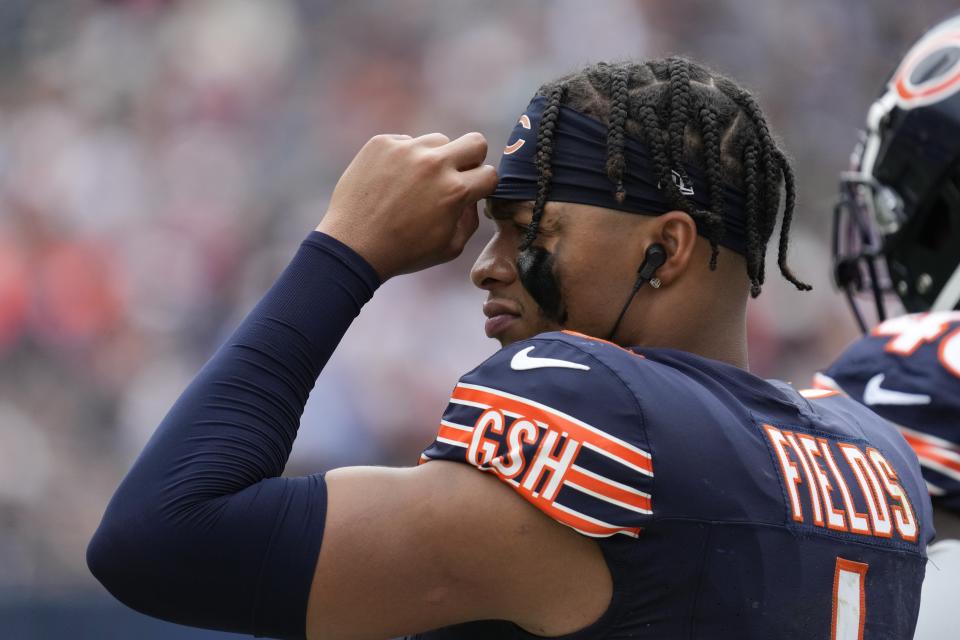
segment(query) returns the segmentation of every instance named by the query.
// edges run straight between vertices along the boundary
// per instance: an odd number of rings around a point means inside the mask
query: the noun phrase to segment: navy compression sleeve
[[[117,599],[144,613],[183,624],[276,637],[304,638],[307,600],[325,523],[326,490],[322,474],[297,478],[281,478],[309,392],[349,325],[380,283],[375,270],[349,247],[322,233],[312,232],[273,287],[194,379],[168,413],[115,494],[87,551],[89,569]]]

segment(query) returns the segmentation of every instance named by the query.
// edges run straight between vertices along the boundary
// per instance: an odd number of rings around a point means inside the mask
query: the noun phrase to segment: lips
[[[505,315],[520,316],[521,314],[518,305],[502,300],[487,300],[483,306],[483,314],[489,318],[500,315]]]
[[[515,304],[506,301],[498,300],[488,300],[483,306],[483,313],[488,318],[484,327],[486,335],[491,338],[494,338],[507,330],[509,326],[516,322],[520,319],[521,313],[519,307]]]

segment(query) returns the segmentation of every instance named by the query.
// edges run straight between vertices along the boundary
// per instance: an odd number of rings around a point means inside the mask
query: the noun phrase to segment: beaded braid
[[[598,64],[543,86],[537,94],[548,98],[537,139],[538,188],[531,221],[520,248],[527,249],[536,238],[552,180],[551,162],[556,123],[562,103],[607,123],[607,172],[619,203],[626,195],[623,185],[626,135],[635,135],[649,146],[659,187],[673,207],[685,211],[704,227],[704,235],[711,245],[710,269],[716,268],[720,240],[724,233],[724,181],[742,185],[746,195],[746,261],[752,296],[758,296],[764,280],[766,246],[773,232],[780,207],[782,182],[785,191],[783,216],[779,240],[778,264],[783,277],[802,291],[811,287],[795,277],[786,262],[789,233],[796,202],[795,176],[786,156],[778,147],[755,98],[732,81],[684,58],[674,57],[638,64]],[[703,167],[708,182],[710,210],[697,209],[674,182],[674,172],[684,181],[688,179],[685,169],[688,162]]]
[[[529,248],[536,239],[550,188],[553,174],[551,165],[553,149],[553,139],[565,89],[562,83],[549,90],[548,103],[542,115],[537,135],[536,165],[538,172],[538,183],[537,194],[533,209],[531,222],[527,230],[521,245],[521,251]]]

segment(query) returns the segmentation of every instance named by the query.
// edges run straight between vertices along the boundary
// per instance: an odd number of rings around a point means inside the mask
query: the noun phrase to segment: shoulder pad
[[[637,401],[607,362],[610,358],[643,358],[615,345],[570,333],[548,333],[508,346],[462,377],[453,391],[434,443],[424,452],[420,462],[438,458],[463,462],[494,474],[546,514],[586,535],[603,537],[621,533],[635,537],[652,511],[650,492],[653,466]]]
[[[950,311],[906,315],[883,322],[868,335],[856,341],[823,373],[815,376],[815,386],[835,388],[843,391],[881,416],[897,425],[918,456],[932,494],[953,502],[949,506],[960,511],[960,312]]]

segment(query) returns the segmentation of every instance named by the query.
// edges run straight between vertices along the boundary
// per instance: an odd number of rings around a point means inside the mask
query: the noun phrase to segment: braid
[[[703,107],[699,113],[701,125],[707,178],[712,212],[718,219],[722,220],[724,204],[722,182],[722,157],[720,143],[720,135],[717,115],[711,108]],[[717,245],[725,230],[721,223],[718,236],[710,238],[712,252],[710,263],[711,270],[716,268],[718,249]]]
[[[760,270],[763,261],[763,243],[760,239],[757,227],[760,205],[759,187],[757,174],[758,152],[755,144],[749,144],[744,151],[744,184],[746,192],[746,207],[748,240],[747,251],[747,270],[751,283],[751,297],[757,297],[761,291]]]
[[[781,183],[785,194],[779,241],[778,264],[782,275],[798,289],[807,290],[811,287],[796,278],[786,263],[789,234],[796,203],[795,176],[786,156],[778,147],[755,97],[730,80],[682,57],[674,57],[637,64],[627,63],[613,64],[601,63],[542,87],[538,93],[548,99],[537,134],[536,162],[538,181],[531,222],[520,248],[528,249],[537,236],[552,182],[553,141],[561,104],[566,104],[607,124],[607,150],[606,171],[618,202],[625,201],[626,136],[636,136],[647,143],[659,188],[670,205],[691,215],[711,245],[710,268],[715,270],[720,244],[725,232],[725,183],[742,186],[746,199],[746,268],[752,296],[757,297],[764,281],[766,246],[774,231],[781,202]],[[709,210],[698,209],[680,188],[689,182],[686,168],[689,164],[702,169],[708,183]]]
[[[689,210],[693,209],[692,204],[688,202],[674,182],[671,174],[663,139],[664,133],[660,127],[659,119],[653,106],[643,105],[640,109],[641,121],[646,142],[650,146],[656,172],[661,190],[665,188],[675,205],[680,204],[683,209]]]
[[[650,105],[643,105],[640,109],[642,127],[645,135],[645,140],[651,148],[655,171],[657,175],[659,188],[665,191],[672,204],[676,208],[687,212],[696,220],[701,220],[707,224],[710,243],[712,249],[710,263],[714,269],[719,250],[717,240],[723,229],[722,219],[714,212],[705,211],[696,207],[680,190],[678,186],[674,181],[668,155],[663,138],[668,135],[662,130],[655,109]]]
[[[789,238],[789,232],[795,207],[796,195],[793,169],[782,152],[777,151],[777,161],[783,173],[785,186],[785,204],[779,239],[778,264],[782,275],[799,290],[804,291],[811,290],[812,286],[796,278],[787,264],[787,254]]]
[[[684,136],[687,123],[689,119],[690,85],[689,64],[685,59],[675,57],[668,59],[670,102],[670,116],[667,129],[669,138],[670,158],[673,169],[677,171],[683,179],[687,179],[684,163]]]
[[[674,206],[689,213],[694,219],[705,223],[707,227],[707,237],[711,245],[710,269],[715,269],[719,251],[719,239],[724,231],[723,220],[719,211],[707,211],[699,209],[683,194],[675,183],[671,171],[675,171],[682,181],[689,180],[685,170],[684,155],[685,133],[689,116],[689,104],[691,100],[690,63],[682,58],[672,58],[667,61],[667,68],[671,110],[666,135],[669,146],[669,163],[663,148],[663,142],[657,141],[659,148],[659,158],[655,157],[655,165],[661,189],[665,188]],[[655,131],[662,135],[662,129],[654,108],[646,109],[642,120],[644,131]]]
[[[732,97],[751,122],[756,130],[760,143],[762,165],[764,169],[766,187],[762,205],[775,212],[779,207],[779,186],[781,175],[784,183],[785,202],[779,240],[778,265],[783,276],[787,280],[799,290],[805,291],[813,288],[795,277],[786,261],[789,232],[796,201],[795,180],[792,168],[783,153],[777,147],[759,105],[750,93],[740,88],[735,88]],[[764,241],[759,244],[761,257],[758,282],[762,285],[764,277],[763,255],[765,254],[765,244],[772,233],[775,223],[775,216],[766,217],[761,230]]]
[[[537,236],[551,184],[552,174],[552,168],[551,164],[553,149],[553,138],[565,89],[563,84],[558,84],[548,91],[548,103],[543,113],[537,135],[536,165],[538,170],[538,181],[537,194],[533,209],[531,222],[527,230],[521,246],[521,251],[529,248]]]
[[[606,168],[608,176],[615,186],[615,196],[618,202],[623,202],[626,194],[623,184],[623,173],[625,166],[624,144],[626,135],[625,130],[628,114],[629,99],[626,69],[619,68],[610,72],[611,96],[609,122],[607,137],[607,161]]]

